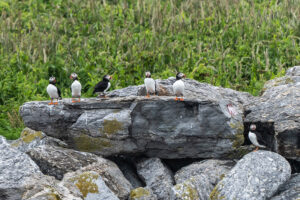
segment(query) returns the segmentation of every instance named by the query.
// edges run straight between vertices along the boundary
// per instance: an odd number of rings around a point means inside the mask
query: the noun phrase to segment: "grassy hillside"
[[[150,70],[156,78],[166,78],[174,75],[177,70],[187,73],[187,77],[219,86],[228,87],[258,95],[265,81],[285,73],[285,69],[300,63],[300,0],[191,0],[110,0],[101,0],[30,0],[26,1],[12,0],[0,0],[0,134],[12,139],[18,137],[23,126],[18,114],[18,107],[26,101],[48,99],[46,88],[49,76],[56,76],[64,97],[70,96],[70,81],[68,77],[71,72],[77,72],[83,87],[83,96],[87,97],[91,96],[93,86],[106,74],[113,74],[112,88],[114,89],[142,83],[145,70]]]

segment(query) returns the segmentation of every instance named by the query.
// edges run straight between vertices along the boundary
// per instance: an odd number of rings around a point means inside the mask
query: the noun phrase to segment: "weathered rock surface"
[[[119,169],[117,165],[113,162],[90,153],[80,152],[71,149],[67,149],[58,147],[54,147],[47,145],[44,145],[31,149],[28,153],[32,159],[36,162],[44,174],[50,175],[55,177],[60,180],[61,180],[67,172],[77,171],[73,174],[81,174],[87,171],[89,172],[92,171],[98,173],[98,175],[102,177],[108,187],[121,199],[126,199],[130,192],[132,186],[127,180]],[[100,184],[101,180],[96,179],[95,181]]]
[[[117,164],[117,165],[124,175],[124,176],[131,184],[133,189],[134,188],[144,188],[145,185],[139,177],[135,166],[134,159],[132,159],[128,157],[123,157],[123,156],[121,157],[110,157],[109,159],[115,163]],[[132,158],[134,158],[133,156]]]
[[[265,84],[265,90],[262,96],[249,103],[246,108],[246,113],[248,113],[245,119],[246,124],[254,123],[261,127],[261,130],[263,137],[268,143],[268,147],[287,158],[300,161],[300,100],[300,66],[297,66],[288,70],[286,76],[276,79],[270,81]]]
[[[293,174],[290,180],[289,180],[284,184],[280,187],[277,193],[279,193],[274,197],[270,199],[272,200],[299,200],[300,198],[300,174]]]
[[[161,161],[159,158],[150,158],[141,161],[137,163],[137,171],[140,177],[153,192],[157,197],[157,199],[166,200],[171,200],[171,186],[172,188],[174,182],[173,178],[172,173]]]
[[[26,182],[25,179],[34,175],[38,174],[42,174],[38,167],[29,157],[29,156],[11,147],[7,142],[4,137],[0,136],[0,199],[11,200],[21,199],[22,195],[25,190],[25,186]]]
[[[47,136],[46,134],[40,131],[36,131],[29,128],[25,128],[22,132],[19,139],[10,141],[11,146],[18,150],[22,152],[27,152],[31,149],[39,146],[42,145],[58,146],[65,147],[68,145],[58,139]]]
[[[202,174],[200,175],[193,176],[181,183],[175,185],[172,189],[172,195],[173,195],[171,199],[178,200],[208,200],[210,197],[210,192],[212,191],[213,187],[210,182],[207,176],[206,176]]]
[[[136,188],[131,191],[129,200],[157,200],[157,198],[155,194],[154,194],[150,188],[144,187],[146,188],[142,187],[137,187],[139,188]]]
[[[177,172],[176,173],[174,177],[177,184],[182,183],[187,180],[195,176],[199,175],[206,176],[212,188],[221,180],[221,178],[225,176],[232,168],[236,163],[235,161],[229,160],[223,160],[209,159],[211,160],[206,160],[194,163],[182,168]]]
[[[212,200],[218,199],[229,200],[233,199],[250,200],[257,200],[266,199],[272,197],[279,187],[289,179],[291,174],[291,169],[289,163],[281,156],[279,154],[267,151],[258,151],[250,153],[243,157],[227,175],[219,182],[210,195]]]
[[[96,172],[92,171],[87,171],[83,172],[71,172],[66,174],[61,184],[67,187],[72,186],[70,187],[76,188],[75,191],[80,193],[84,200],[99,200],[101,199],[106,200],[104,199],[111,200],[119,200],[119,199],[107,186],[100,175]],[[126,198],[121,198],[124,199]]]
[[[28,155],[32,158],[40,168],[43,173],[54,177],[59,180],[63,179],[64,174],[68,172],[75,171],[83,167],[98,161],[104,159],[100,157],[90,153],[81,152],[70,149],[63,148],[59,147],[55,147],[47,145],[41,145],[41,146],[34,148],[28,151]]]
[[[26,184],[25,191],[22,197],[22,200],[60,200],[58,199],[65,200],[82,200],[83,196],[75,185],[68,185],[68,188],[66,187],[53,177],[40,174],[41,175],[36,175],[26,178]]]
[[[148,98],[141,97],[144,86],[133,86],[111,92],[110,96],[115,98],[99,100],[94,98],[84,99],[80,103],[72,104],[69,99],[65,99],[57,106],[50,106],[45,102],[27,102],[20,109],[20,113],[24,121],[25,125],[35,130],[41,130],[50,136],[63,140],[72,148],[77,150],[91,152],[105,156],[109,156],[122,154],[143,153],[150,157],[172,158],[211,158],[232,157],[234,151],[243,144],[244,139],[243,132],[243,103],[252,98],[248,93],[243,93],[228,89],[220,88],[192,80],[185,80],[186,88],[186,100],[178,103],[168,96],[172,95],[172,84],[175,80],[171,78],[166,80],[157,80],[158,95],[167,95]],[[128,96],[128,94],[137,95],[139,96]]]
[[[91,172],[91,171],[95,172],[100,176],[101,176],[105,183],[109,188],[119,199],[123,200],[127,199],[129,195],[132,188],[131,184],[129,182],[124,176],[115,163],[112,162],[106,159],[100,158],[101,159],[97,162],[93,163],[74,172],[70,172],[67,174],[73,174],[71,175],[77,176],[77,174],[82,174],[86,172]]]

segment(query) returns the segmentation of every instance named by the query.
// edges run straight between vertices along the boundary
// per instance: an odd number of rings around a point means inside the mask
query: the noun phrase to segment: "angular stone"
[[[157,198],[155,194],[153,194],[152,190],[149,188],[139,187],[134,189],[130,192],[130,196],[129,200],[157,200]]]
[[[299,200],[300,198],[300,174],[294,174],[290,177],[292,178],[289,180],[280,187],[277,192],[277,195],[271,198],[271,200]]]
[[[68,185],[68,188],[63,185],[57,180],[53,177],[44,175],[36,175],[26,178],[25,185],[25,191],[22,197],[22,200],[56,200],[63,199],[81,200],[84,198],[83,197],[74,185]]]
[[[205,175],[202,174],[200,175],[193,176],[181,183],[175,185],[172,189],[173,195],[171,199],[178,200],[207,200],[210,198],[209,195],[213,188],[209,180]]]
[[[101,176],[109,188],[121,199],[126,199],[130,192],[132,186],[126,179],[116,164],[108,160],[90,153],[80,152],[74,150],[44,145],[30,150],[28,154],[29,154],[32,158],[40,167],[44,174],[54,176],[58,179],[61,180],[67,172],[75,171],[80,174],[87,171],[92,171],[97,172],[99,176]]]
[[[140,177],[146,184],[146,186],[150,188],[157,197],[157,199],[167,200],[171,199],[171,186],[172,188],[174,182],[173,178],[172,173],[161,161],[159,158],[150,158],[141,161],[137,163],[137,171]]]
[[[132,187],[128,180],[127,180],[119,169],[116,164],[106,159],[101,158],[103,159],[99,159],[99,161],[87,166],[80,169],[74,172],[70,172],[67,174],[72,174],[72,176],[77,176],[77,174],[81,174],[85,172],[89,172],[91,171],[95,172],[100,176],[101,176],[105,183],[108,187],[119,199],[123,200],[127,200],[131,191]]]
[[[246,107],[246,116],[245,121],[246,127],[252,123],[256,124],[258,128],[257,131],[261,132],[269,148],[287,158],[300,161],[300,145],[299,147],[300,136],[300,77],[298,72],[300,68],[300,66],[298,66],[288,70],[287,75],[283,77],[269,81],[265,85],[265,90],[262,96],[250,102]]]
[[[177,184],[182,183],[187,180],[195,176],[199,175],[206,176],[212,188],[227,174],[236,163],[237,162],[235,162],[231,160],[223,160],[209,159],[211,160],[206,160],[194,163],[184,167],[178,171],[176,173],[174,177]]]
[[[27,152],[31,149],[37,147],[41,145],[45,145],[58,146],[65,147],[68,145],[63,142],[55,138],[50,137],[48,136],[44,133],[40,131],[36,131],[26,127],[22,132],[19,139],[11,141],[11,146],[22,152],[26,153]]]
[[[257,200],[261,200],[266,199],[272,197],[279,187],[288,180],[291,174],[291,169],[289,163],[281,156],[279,154],[267,151],[256,151],[248,154],[241,159],[234,167],[217,185],[212,192],[210,196],[212,200],[221,199],[225,200],[238,199]]]
[[[32,161],[28,155],[13,148],[9,145],[4,137],[0,136],[0,199],[11,200],[21,199],[22,195],[25,190],[26,178],[30,177],[37,174],[42,174],[37,165]]]
[[[68,172],[75,171],[83,167],[98,161],[98,160],[103,159],[93,154],[87,153],[59,147],[55,147],[47,145],[43,145],[29,150],[28,154],[36,163],[40,168],[43,173],[54,177],[59,180],[63,179],[64,174]]]
[[[119,199],[107,186],[100,175],[96,172],[92,171],[86,171],[84,172],[73,172],[67,173],[62,182],[62,185],[67,186],[65,187],[73,186],[73,188],[76,188],[75,191],[80,193],[84,200],[101,200],[99,199],[119,200]]]

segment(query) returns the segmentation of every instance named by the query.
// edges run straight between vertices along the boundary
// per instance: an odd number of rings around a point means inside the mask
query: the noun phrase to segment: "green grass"
[[[192,78],[202,82],[207,82],[217,86],[228,87],[258,95],[265,81],[278,76],[282,76],[287,68],[300,63],[300,0],[202,0],[172,0],[168,1],[158,0],[85,0],[30,0],[26,1],[10,0],[0,0],[0,7],[0,134],[12,138],[18,137],[19,129],[23,128],[21,124],[14,125],[16,119],[20,120],[18,116],[11,120],[8,119],[8,113],[17,112],[20,105],[26,101],[47,99],[46,88],[49,76],[56,76],[64,97],[70,96],[70,81],[68,77],[72,71],[77,73],[83,86],[83,96],[88,97],[92,95],[93,86],[101,79],[104,74],[112,74],[114,78],[112,82],[112,90],[130,85],[142,84],[145,70],[150,70],[155,78],[166,78],[174,75],[178,70],[186,73],[188,78]]]

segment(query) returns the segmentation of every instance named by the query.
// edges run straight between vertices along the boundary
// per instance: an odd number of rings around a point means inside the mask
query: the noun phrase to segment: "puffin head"
[[[55,84],[56,82],[56,78],[53,76],[52,75],[49,79],[49,83],[51,84]]]
[[[256,125],[255,124],[251,124],[250,126],[250,130],[255,131],[256,129]]]
[[[105,75],[103,78],[103,81],[110,81],[112,78],[113,77],[109,75]]]
[[[148,70],[145,74],[146,78],[151,78],[151,74]]]
[[[78,78],[78,75],[76,73],[72,73],[70,76],[70,79],[75,80],[79,79]]]
[[[176,76],[176,80],[179,80],[186,77],[186,75],[180,72],[178,72]]]

